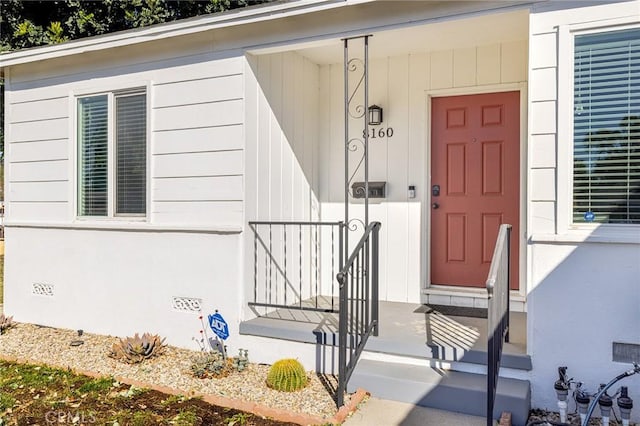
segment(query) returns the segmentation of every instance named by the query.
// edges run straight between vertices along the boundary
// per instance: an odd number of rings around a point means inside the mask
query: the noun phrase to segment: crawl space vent
[[[44,296],[48,296],[50,297],[54,295],[54,287],[52,284],[38,283],[33,283],[32,290],[32,294],[37,295]]]
[[[197,298],[181,297],[176,297],[174,296],[172,300],[172,308],[178,311],[189,312],[201,312],[202,299]]]

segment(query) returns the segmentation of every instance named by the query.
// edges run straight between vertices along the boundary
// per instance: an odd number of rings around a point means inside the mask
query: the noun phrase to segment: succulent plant
[[[244,349],[239,349],[239,352],[237,357],[233,359],[233,365],[236,370],[236,371],[241,372],[245,369],[249,361],[248,356],[248,350]]]
[[[228,362],[220,351],[209,351],[200,354],[192,359],[191,371],[194,376],[199,378],[218,377],[222,377],[228,373],[227,368]]]
[[[269,387],[281,391],[291,392],[296,391],[305,387],[308,381],[304,368],[300,362],[295,359],[282,359],[272,365],[268,373],[266,382]]]
[[[13,321],[13,317],[11,316],[8,317],[3,314],[0,314],[0,335],[4,333],[4,331],[10,328],[14,325]]]
[[[132,337],[127,337],[112,345],[112,349],[109,355],[114,358],[132,364],[138,363],[144,360],[161,354],[164,349],[164,340],[157,335],[152,335],[146,332],[141,336],[137,333]]]

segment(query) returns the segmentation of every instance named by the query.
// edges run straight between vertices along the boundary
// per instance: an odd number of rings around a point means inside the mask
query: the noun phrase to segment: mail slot
[[[369,198],[386,198],[386,182],[369,182],[368,186],[369,194]],[[352,185],[352,194],[353,198],[365,198],[365,182],[354,182]]]

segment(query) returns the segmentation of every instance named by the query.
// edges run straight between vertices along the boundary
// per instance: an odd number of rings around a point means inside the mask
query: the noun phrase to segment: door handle
[[[433,204],[432,202],[432,207],[433,209],[437,209],[439,208],[439,204],[434,202]]]

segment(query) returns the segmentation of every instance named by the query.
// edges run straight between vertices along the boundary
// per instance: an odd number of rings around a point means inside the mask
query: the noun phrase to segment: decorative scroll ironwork
[[[369,336],[377,335],[378,323],[378,234],[380,223],[369,223],[369,173],[368,150],[369,137],[368,96],[368,41],[370,36],[366,36],[344,39],[344,117],[345,193],[345,214],[344,223],[347,229],[344,236],[344,257],[341,261],[343,266],[337,276],[339,284],[339,351],[338,362],[339,376],[336,401],[339,408],[343,403],[348,381],[357,363]],[[349,218],[349,201],[355,194],[351,193],[352,182],[362,168],[364,175],[364,185],[356,190],[364,192],[364,218]],[[349,252],[349,233],[358,231],[361,227],[362,235],[353,251]],[[350,171],[350,154],[360,155],[354,169]],[[361,56],[353,56],[349,44],[355,44],[354,51],[361,47]]]
[[[357,80],[355,84],[355,87],[351,88],[347,100],[349,116],[354,119],[362,119],[367,109],[366,104],[362,104],[363,100],[356,97],[356,96],[362,93],[363,90],[367,90],[365,82],[365,78],[367,71],[367,64],[360,58],[355,58],[349,59],[346,69],[348,73],[352,73],[356,76]]]
[[[349,192],[349,194],[352,198],[356,198],[354,193],[351,190],[351,186],[354,180],[356,175],[362,166],[364,162],[365,158],[365,153],[366,149],[365,142],[360,138],[351,138],[347,143],[346,147],[348,151],[355,153],[359,151],[361,146],[362,150],[362,153],[356,166],[353,171],[349,177],[346,188]],[[363,189],[360,190],[364,191]]]
[[[344,81],[345,103],[344,112],[345,128],[344,141],[345,169],[345,213],[344,224],[350,224],[349,209],[350,197],[355,198],[350,187],[358,173],[364,172],[364,207],[363,230],[369,225],[368,209],[369,205],[368,182],[368,148],[369,136],[367,131],[369,127],[367,110],[368,102],[368,45],[369,35],[344,39]],[[351,171],[350,167],[352,154],[358,155],[355,167]],[[348,248],[348,236],[345,236],[345,243]]]
[[[358,218],[352,218],[347,225],[347,229],[350,231],[356,231],[360,228],[363,232],[366,227],[366,226],[362,220]]]

